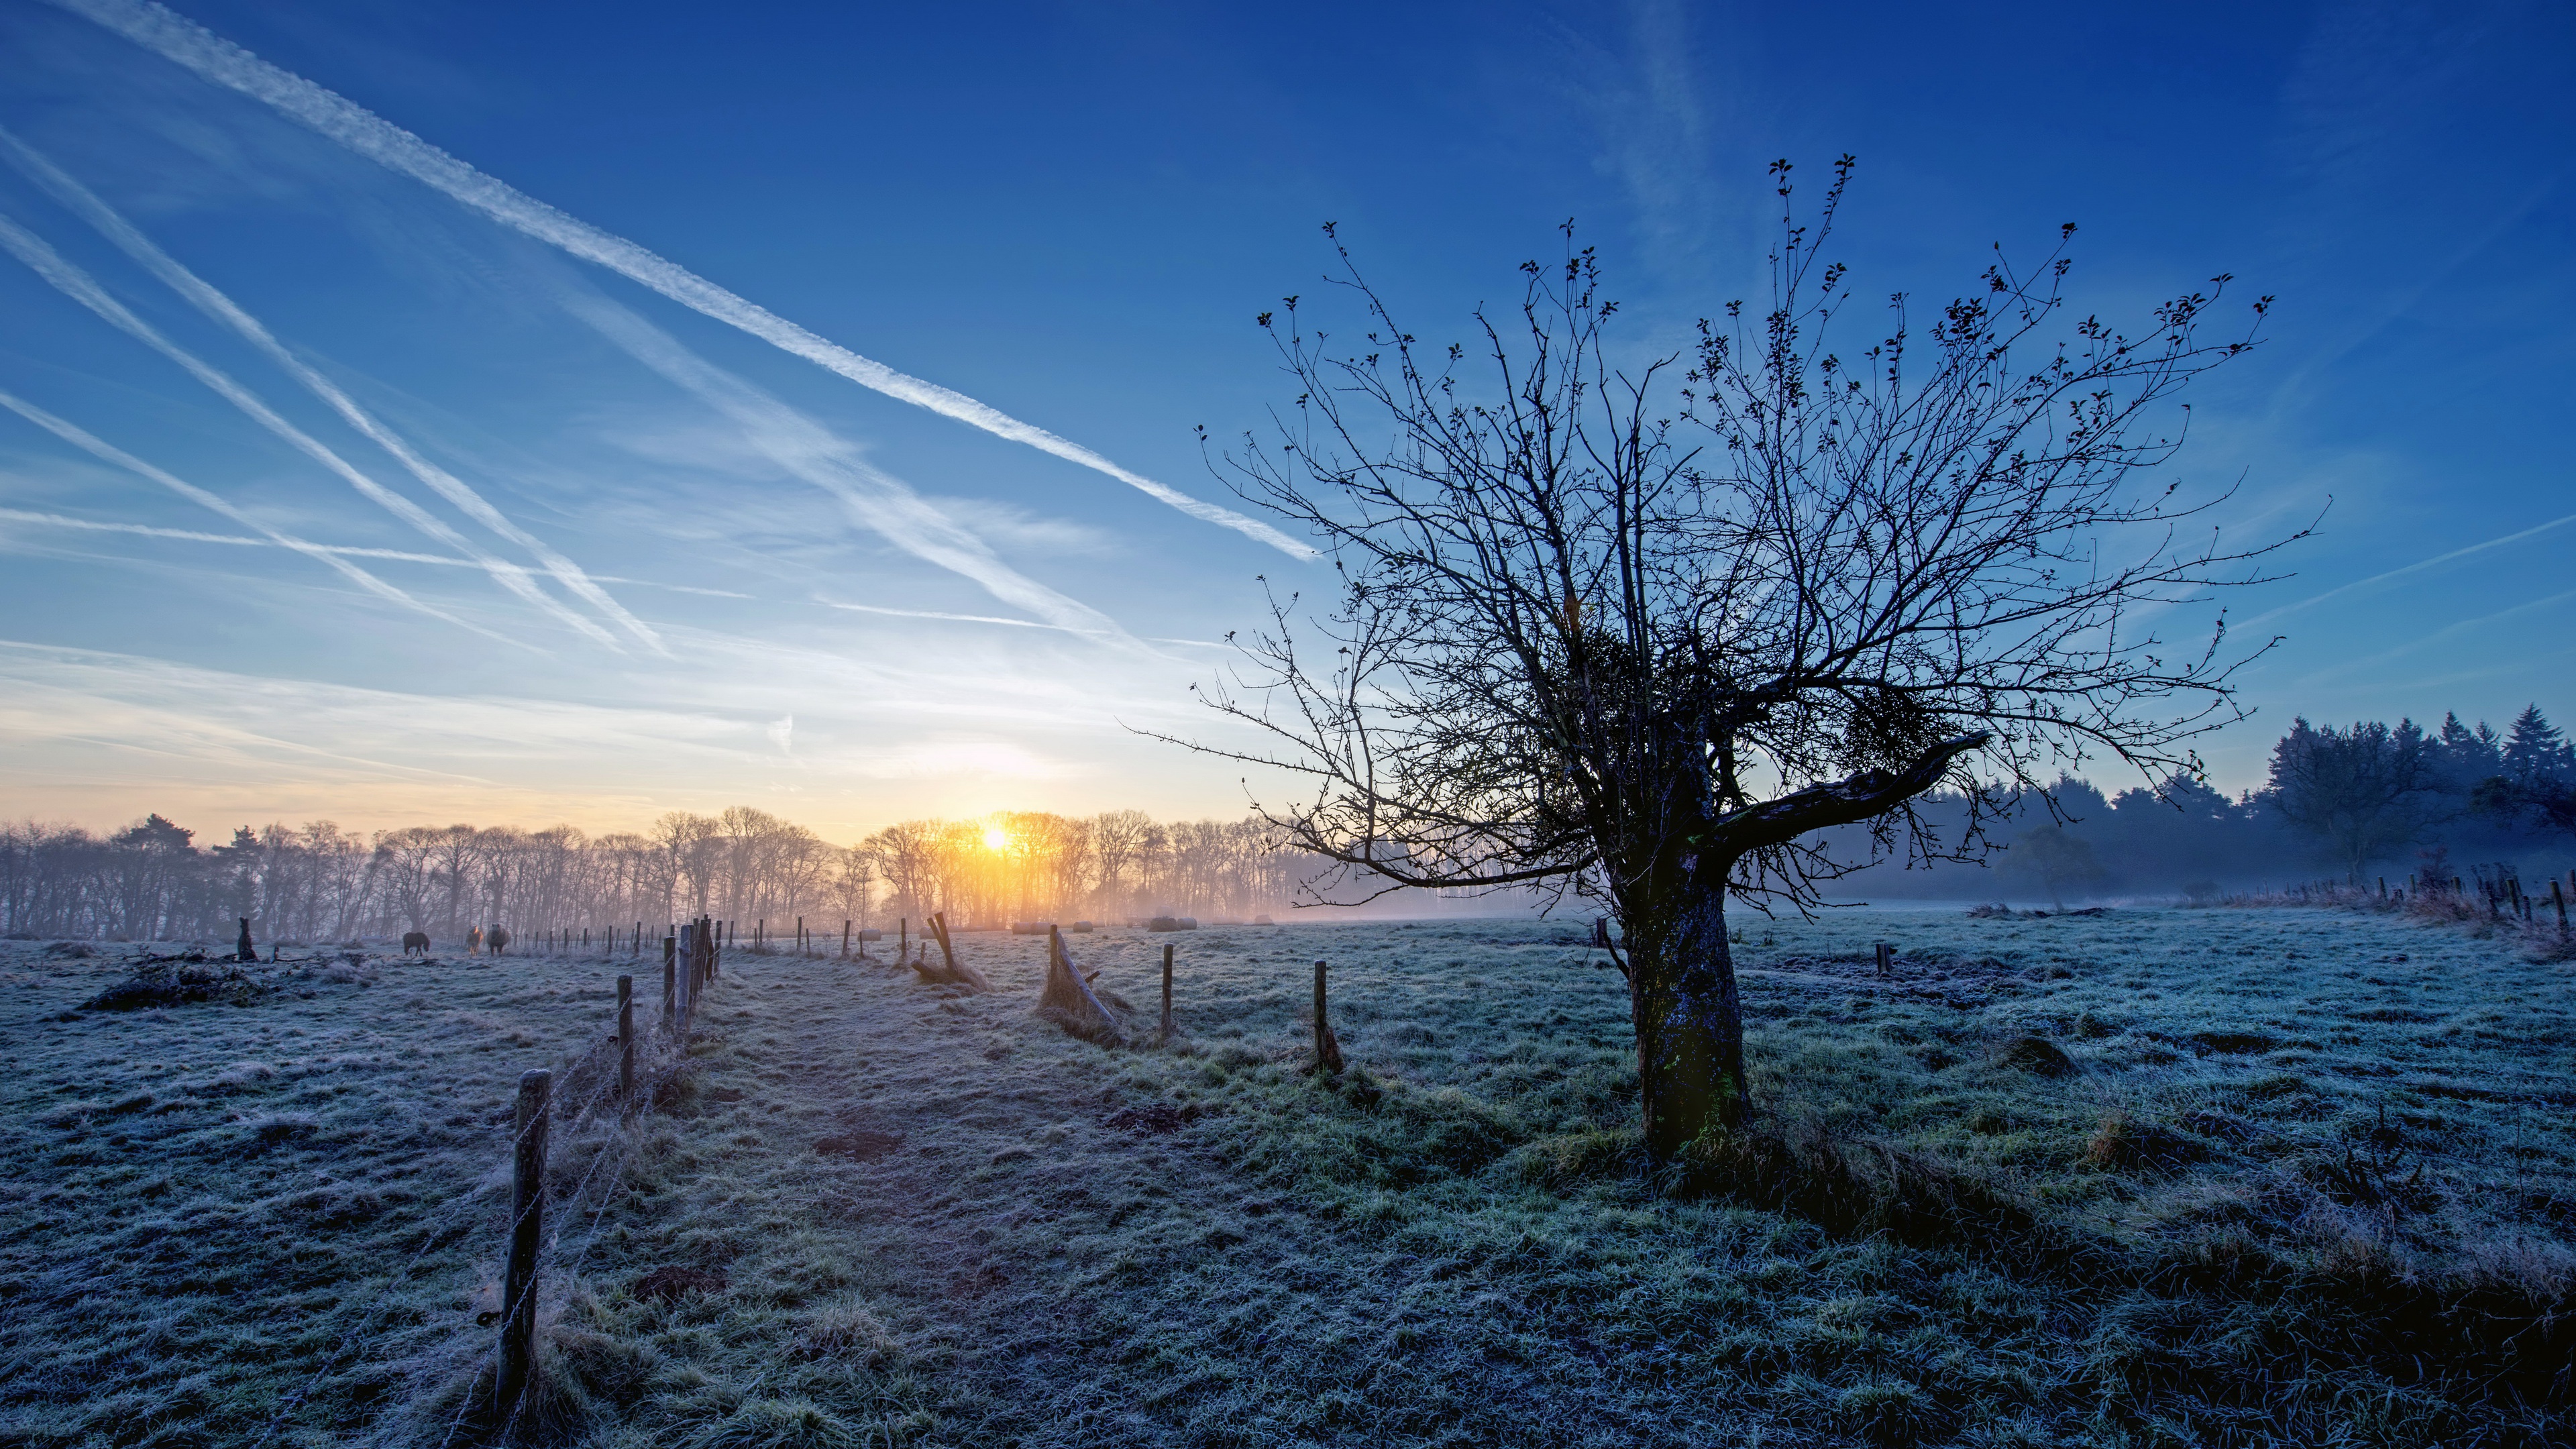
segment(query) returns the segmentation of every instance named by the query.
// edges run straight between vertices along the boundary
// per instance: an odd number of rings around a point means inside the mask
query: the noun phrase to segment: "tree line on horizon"
[[[943,914],[960,926],[1166,914],[1241,918],[1288,909],[1324,865],[1260,819],[1159,822],[1135,809],[1078,817],[1036,811],[899,822],[846,847],[765,811],[739,806],[711,816],[672,811],[644,831],[588,835],[573,827],[410,826],[359,837],[328,821],[237,828],[228,842],[199,848],[191,831],[157,814],[106,836],[65,825],[0,824],[0,936],[160,939],[224,936],[246,915],[263,939],[333,940],[417,929],[450,940],[477,924],[626,930],[701,915],[785,931],[800,915],[828,930]],[[2437,729],[2369,721],[2338,728],[2300,720],[2275,744],[2266,785],[2232,796],[2186,776],[2110,794],[2071,776],[2053,788],[2057,816],[2030,802],[1997,828],[1992,870],[1952,865],[1907,869],[1902,849],[1844,878],[1838,895],[1961,900],[2021,890],[2057,901],[2113,894],[2209,895],[2325,870],[2359,883],[2374,865],[2393,875],[2482,869],[2450,860],[2504,863],[2576,838],[2576,750],[2534,705],[2502,732],[2449,715]],[[1950,791],[1922,801],[1917,816],[1933,831],[1964,824],[1970,802]],[[1868,856],[1867,825],[1824,833],[1846,860]]]
[[[2230,891],[2275,887],[2327,873],[2352,885],[2517,873],[2542,852],[2576,846],[2576,750],[2534,703],[2500,733],[2485,722],[2467,726],[2452,712],[2430,731],[2407,719],[2318,726],[2301,716],[2274,745],[2264,786],[2231,796],[2185,775],[2108,794],[2081,779],[2063,778],[2051,791],[2056,811],[2031,801],[1991,829],[1999,850],[1984,869],[1952,864],[1907,869],[1902,851],[1842,879],[1841,894],[1880,898],[1957,899],[1983,894],[2030,893],[2052,900],[2157,893],[2206,898]],[[1925,800],[1918,811],[1932,830],[1960,829],[1969,812],[1965,796],[1946,791]],[[1866,848],[1866,827],[1846,827],[1837,846]]]
[[[249,917],[260,940],[332,940],[416,930],[453,940],[475,925],[604,931],[707,915],[780,934],[802,916],[816,929],[922,920],[936,910],[960,928],[998,926],[1017,920],[1148,915],[1247,916],[1282,908],[1308,869],[1262,821],[1159,821],[1132,809],[1078,818],[1037,811],[899,822],[846,847],[766,811],[738,806],[712,816],[672,811],[644,831],[589,835],[574,827],[410,826],[359,837],[328,821],[237,828],[228,842],[199,848],[194,832],[158,814],[104,836],[73,825],[0,824],[0,935],[17,938],[107,937],[140,940],[230,936],[237,918]]]

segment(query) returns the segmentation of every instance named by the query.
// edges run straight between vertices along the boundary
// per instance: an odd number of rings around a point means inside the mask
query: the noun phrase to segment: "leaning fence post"
[[[516,1106],[516,1136],[513,1163],[513,1226],[507,1268],[496,1409],[514,1413],[533,1376],[538,1254],[542,1238],[545,1168],[551,1072],[536,1068],[521,1075]]]
[[[1173,981],[1174,945],[1167,941],[1163,946],[1162,954],[1160,1035],[1165,1041],[1170,1038],[1173,1028]]]
[[[1875,948],[1877,974],[1883,978],[1892,974],[1892,964],[1894,949],[1891,943],[1879,942]]]
[[[663,1017],[666,1030],[676,1017],[676,948],[677,944],[676,937],[666,935],[662,940],[663,956]]]
[[[621,974],[618,978],[618,1035],[621,1048],[620,1077],[620,1103],[632,1104],[635,1058],[631,975]]]

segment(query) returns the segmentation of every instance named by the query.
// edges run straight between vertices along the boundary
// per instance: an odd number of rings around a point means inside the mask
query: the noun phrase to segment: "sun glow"
[[[983,838],[985,847],[999,853],[1008,849],[1010,838],[1005,830],[997,826],[985,829]]]

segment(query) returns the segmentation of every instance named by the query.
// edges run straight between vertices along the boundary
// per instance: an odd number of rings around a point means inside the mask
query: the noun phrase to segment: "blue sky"
[[[1971,281],[1994,242],[2032,255],[2075,220],[2081,308],[2125,317],[2223,270],[2280,299],[2266,346],[2199,389],[2187,479],[2244,482],[2222,521],[2248,536],[2326,520],[2287,560],[2297,576],[2230,600],[2235,619],[2288,640],[2245,678],[2258,719],[2209,743],[2215,779],[2248,786],[2289,717],[2574,715],[2576,493],[2569,459],[2576,13],[2551,5],[2106,7],[1386,6],[879,7],[188,3],[180,14],[602,233],[627,240],[840,348],[983,405],[1210,506],[1239,505],[1203,466],[1193,426],[1236,435],[1285,397],[1254,313],[1318,286],[1328,219],[1426,333],[1504,298],[1568,216],[1602,252],[1643,356],[1758,283],[1771,159],[1861,158],[1841,238],[1865,290],[1945,294]],[[1129,733],[1195,724],[1189,691],[1259,608],[1258,574],[1294,588],[1318,566],[1102,472],[858,384],[474,210],[98,22],[135,7],[0,0],[0,125],[25,148],[0,174],[0,394],[0,749],[0,813],[111,824],[157,808],[200,826],[327,816],[358,827],[450,818],[628,828],[663,810],[757,803],[844,839],[900,817],[1007,807],[1234,814],[1240,773]],[[247,331],[183,297],[154,256],[238,307]]]

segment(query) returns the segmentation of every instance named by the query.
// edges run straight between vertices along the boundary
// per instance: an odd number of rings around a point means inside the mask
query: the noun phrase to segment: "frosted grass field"
[[[1160,945],[1177,942],[1180,1039],[1167,1048],[1106,1052],[1034,1018],[1042,939],[960,937],[1000,993],[968,997],[878,965],[737,953],[701,1018],[692,1071],[633,1135],[627,1187],[551,1303],[550,1434],[589,1444],[2423,1444],[2563,1441],[2576,1200],[2576,1020],[2568,972],[2447,928],[2329,910],[2116,911],[2103,916],[1977,920],[1954,909],[1842,912],[1815,924],[1742,922],[1761,1127],[1659,1193],[1637,1166],[1625,987],[1570,922],[1308,925],[1070,938],[1148,1028]],[[615,968],[593,957],[322,968],[258,1004],[68,1014],[140,947],[73,959],[6,942],[11,1067],[0,1112],[0,1441],[35,1445],[251,1443],[292,1400],[278,1443],[438,1443],[479,1366],[498,1255],[509,1084],[525,1066],[563,1064],[608,1028]],[[1332,1087],[1301,1074],[1312,960],[1332,961],[1335,1025],[1354,1070]],[[574,1136],[556,1155],[566,1188],[608,1140]],[[638,1290],[674,1267],[711,1286],[664,1297]],[[1888,980],[1870,964],[1876,939],[1901,948]]]

